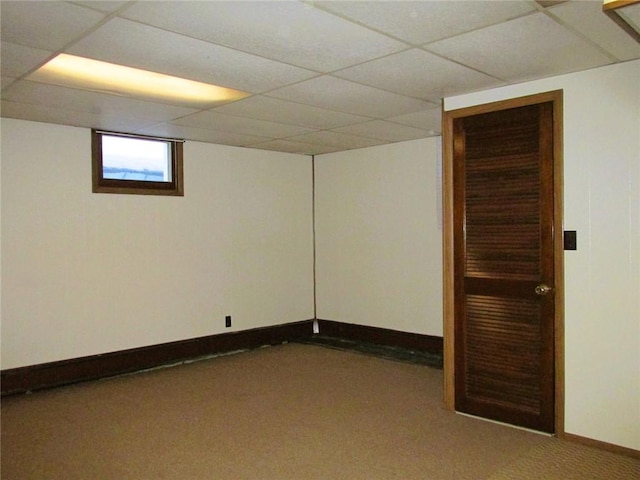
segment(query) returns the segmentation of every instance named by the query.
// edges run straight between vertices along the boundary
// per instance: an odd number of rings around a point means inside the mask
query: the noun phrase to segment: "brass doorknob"
[[[545,284],[540,284],[535,287],[535,293],[538,295],[543,296],[548,294],[552,289],[553,288]]]

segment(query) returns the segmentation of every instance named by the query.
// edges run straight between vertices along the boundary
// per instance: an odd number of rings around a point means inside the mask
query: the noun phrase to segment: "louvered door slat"
[[[499,298],[471,295],[467,295],[467,304],[466,354],[468,367],[466,373],[466,381],[467,395],[495,402],[511,402],[539,414],[540,384],[539,380],[540,370],[539,363],[541,339],[539,309],[535,301],[515,298]]]

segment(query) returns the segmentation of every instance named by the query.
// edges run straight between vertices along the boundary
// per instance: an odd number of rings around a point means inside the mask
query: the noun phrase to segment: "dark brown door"
[[[546,432],[554,431],[554,359],[553,164],[553,102],[547,102],[454,119],[453,128],[454,241],[455,401],[456,410]]]

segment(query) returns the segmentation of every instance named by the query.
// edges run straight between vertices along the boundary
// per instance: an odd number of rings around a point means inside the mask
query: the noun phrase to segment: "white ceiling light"
[[[61,53],[26,78],[33,81],[115,95],[192,107],[204,108],[240,99],[249,96],[249,93],[167,75]]]

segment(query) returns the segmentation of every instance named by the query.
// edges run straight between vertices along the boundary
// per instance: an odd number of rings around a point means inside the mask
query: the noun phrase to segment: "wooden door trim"
[[[559,437],[564,434],[564,292],[563,207],[563,94],[562,90],[548,92],[447,111],[443,111],[443,283],[443,334],[444,400],[447,408],[455,411],[455,371],[454,274],[454,242],[453,137],[453,124],[455,119],[512,108],[550,102],[553,106],[554,164],[554,255],[555,269],[554,290],[555,310],[554,325],[555,403],[555,432]]]

